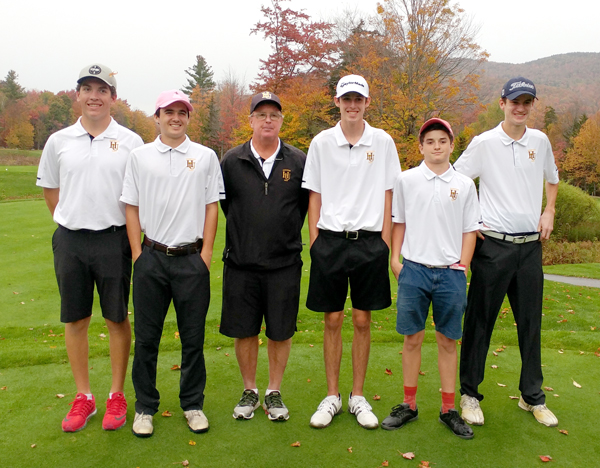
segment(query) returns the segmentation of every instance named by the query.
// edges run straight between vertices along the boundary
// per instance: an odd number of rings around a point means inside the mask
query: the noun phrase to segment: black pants
[[[137,413],[155,414],[158,410],[160,396],[156,386],[157,359],[164,322],[171,300],[174,303],[182,348],[180,387],[180,405],[184,411],[203,408],[206,374],[203,350],[205,331],[205,321],[210,300],[209,272],[204,262],[198,253],[173,258],[144,246],[142,254],[134,264],[133,284],[135,351],[132,372],[132,378],[137,400],[135,406]]]
[[[478,239],[475,253],[471,264],[472,274],[464,323],[460,363],[460,391],[481,401],[484,396],[478,392],[478,385],[483,381],[486,359],[495,322],[505,295],[508,295],[517,326],[518,339],[522,364],[519,387],[524,400],[531,405],[545,404],[545,394],[541,388],[543,380],[541,368],[541,317],[543,292],[542,245],[540,241],[521,244],[513,244],[508,242],[486,237],[485,240]]]

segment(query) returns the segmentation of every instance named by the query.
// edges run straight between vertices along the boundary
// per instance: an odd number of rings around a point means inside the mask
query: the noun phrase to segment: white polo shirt
[[[408,170],[400,174],[395,183],[392,210],[392,218],[394,223],[406,223],[406,228],[401,253],[404,258],[419,263],[438,266],[455,264],[460,260],[462,248],[462,234],[480,229],[480,210],[475,185],[470,178],[457,172],[450,166],[446,172],[438,176],[422,162],[420,166]]]
[[[546,135],[539,130],[527,128],[522,138],[516,142],[507,135],[500,124],[495,128],[476,136],[454,165],[456,170],[472,178],[480,177],[479,190],[483,228],[509,234],[531,232],[537,231],[541,213],[544,179],[552,184],[557,184],[559,180],[551,145]]]
[[[39,165],[36,186],[53,189],[60,188],[59,201],[54,213],[54,222],[72,230],[86,229],[100,230],[125,224],[125,205],[119,202],[128,155],[135,148],[143,145],[142,139],[135,133],[120,125],[113,118],[105,131],[91,140],[90,136],[81,124],[81,117],[76,123],[51,135],[44,148]]]
[[[336,126],[320,133],[313,139],[310,145],[303,177],[302,187],[320,193],[322,203],[319,220],[317,224],[317,228],[335,231],[352,231],[357,230],[382,231],[383,224],[386,190],[393,189],[395,179],[401,170],[397,150],[391,136],[381,129],[373,128],[366,121],[363,135],[357,144],[351,147],[343,133],[340,122]]]
[[[225,196],[223,180],[217,156],[213,150],[193,142],[186,136],[185,141],[175,149],[162,143],[159,136],[155,141],[138,148],[131,153],[126,170],[121,201],[130,205],[139,206],[139,217],[142,230],[151,240],[170,246],[175,247],[192,243],[203,237],[206,205],[217,201]]]

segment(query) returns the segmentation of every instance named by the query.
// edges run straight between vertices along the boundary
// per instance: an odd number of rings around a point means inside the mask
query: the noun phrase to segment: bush
[[[572,242],[583,241],[593,241],[600,238],[600,205],[590,196],[580,189],[561,181],[559,187],[556,205],[556,211],[552,239],[557,240],[564,240]]]
[[[543,249],[543,265],[566,264],[595,263],[600,263],[600,243],[591,241],[575,242],[559,242],[551,239],[544,242]]]

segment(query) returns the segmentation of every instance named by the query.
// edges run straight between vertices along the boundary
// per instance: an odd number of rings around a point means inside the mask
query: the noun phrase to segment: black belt
[[[352,231],[332,231],[328,230],[320,229],[318,233],[326,236],[344,238],[350,240],[356,240],[360,237],[366,237],[377,236],[381,237],[381,232],[373,231],[362,230]]]
[[[124,230],[126,229],[126,225],[116,226],[112,226],[108,228],[100,230],[81,229],[75,230],[70,229],[63,226],[59,224],[59,227],[71,232],[76,232],[92,234],[97,234],[110,233],[119,231]]]
[[[202,239],[199,239],[194,243],[176,247],[170,247],[164,244],[159,243],[148,238],[149,237],[144,236],[143,245],[145,245],[152,249],[165,253],[168,256],[182,256],[196,253],[201,251],[203,243]]]
[[[540,233],[538,232],[532,234],[524,235],[512,235],[499,233],[495,231],[487,230],[482,230],[481,233],[486,236],[511,243],[516,244],[522,244],[540,240]]]

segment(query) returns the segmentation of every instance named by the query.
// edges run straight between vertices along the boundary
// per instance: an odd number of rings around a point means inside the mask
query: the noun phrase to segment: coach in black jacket
[[[250,110],[250,124],[254,132],[251,140],[227,152],[221,163],[227,199],[220,201],[226,217],[226,244],[224,253],[223,300],[220,330],[224,335],[235,338],[236,355],[244,383],[244,392],[233,413],[235,419],[251,419],[260,403],[256,374],[259,341],[258,337],[264,316],[268,341],[269,371],[269,383],[265,393],[263,407],[270,420],[288,420],[289,413],[281,398],[280,387],[291,348],[291,341],[296,329],[302,269],[301,253],[302,247],[301,230],[308,207],[308,193],[301,185],[306,156],[303,152],[280,141],[279,134],[283,120],[281,103],[277,95],[263,91],[252,98]]]

